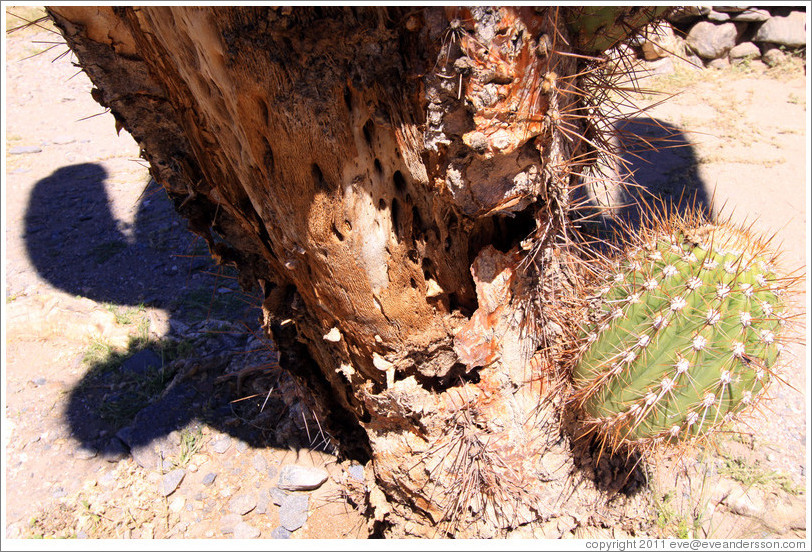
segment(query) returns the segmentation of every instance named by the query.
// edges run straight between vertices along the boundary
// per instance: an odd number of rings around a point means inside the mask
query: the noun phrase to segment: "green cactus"
[[[590,325],[586,326],[574,371],[575,399],[588,423],[614,449],[621,443],[682,442],[707,434],[742,409],[752,404],[772,379],[772,369],[782,347],[780,338],[786,309],[782,297],[788,283],[775,275],[775,258],[759,240],[723,224],[691,230],[650,231],[635,248],[608,266],[607,277],[595,295],[598,305],[592,309]]]

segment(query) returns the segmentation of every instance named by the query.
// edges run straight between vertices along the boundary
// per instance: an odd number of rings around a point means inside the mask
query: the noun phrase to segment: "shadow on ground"
[[[137,336],[126,351],[89,351],[84,361],[89,371],[72,391],[65,415],[74,436],[86,447],[112,458],[131,453],[142,466],[155,468],[177,453],[183,442],[181,433],[204,423],[246,441],[251,446],[329,447],[318,421],[310,417],[302,393],[290,376],[279,368],[274,345],[245,329],[258,327],[259,312],[239,296],[235,279],[221,279],[202,242],[197,248],[160,187],[152,181],[142,195],[133,227],[128,229],[113,217],[106,190],[107,171],[95,163],[63,167],[34,186],[25,220],[28,253],[39,273],[57,288],[101,302],[136,308],[146,304],[171,311],[170,334],[160,341]],[[637,183],[614,214],[634,227],[641,215],[639,199],[664,201],[683,212],[691,206],[711,213],[710,200],[698,176],[693,148],[679,129],[653,119],[632,119],[622,126],[625,166]],[[638,462],[623,463],[617,476],[624,481],[639,481]]]
[[[694,149],[682,130],[661,120],[645,117],[629,118],[618,126],[617,146],[622,152],[619,162],[604,169],[609,179],[624,179],[634,184],[623,187],[602,184],[600,176],[595,177],[586,199],[592,206],[611,207],[611,216],[606,215],[593,218],[586,225],[589,231],[610,233],[621,224],[637,229],[650,206],[666,207],[672,212],[684,214],[694,210],[709,216],[713,213],[712,200],[696,169],[697,161]]]
[[[232,269],[215,266],[204,243],[188,232],[162,188],[151,181],[140,197],[136,217],[131,227],[115,219],[107,192],[107,172],[99,164],[87,163],[63,167],[36,183],[30,197],[25,219],[25,237],[28,255],[41,276],[60,290],[100,302],[119,316],[147,322],[144,306],[161,307],[170,313],[169,334],[160,339],[150,338],[148,326],[137,330],[126,350],[117,350],[100,339],[90,345],[81,361],[88,372],[71,392],[64,415],[74,437],[85,447],[111,459],[131,454],[142,466],[154,468],[178,453],[183,443],[182,435],[205,423],[247,442],[250,446],[328,447],[301,401],[302,395],[291,378],[279,369],[274,346],[259,333],[259,298],[240,293]]]

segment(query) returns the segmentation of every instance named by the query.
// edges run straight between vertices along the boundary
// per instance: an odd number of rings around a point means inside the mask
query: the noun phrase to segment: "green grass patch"
[[[170,340],[150,340],[145,338],[131,337],[128,347],[124,350],[112,347],[108,342],[98,339],[94,340],[85,351],[83,361],[88,367],[88,371],[77,388],[85,397],[99,418],[118,429],[130,423],[138,412],[159,397],[163,391],[176,375],[177,369],[173,361],[190,354],[193,350],[193,345],[187,341],[177,342]],[[125,367],[126,362],[140,352],[145,350],[152,351],[151,361],[134,367]]]
[[[759,461],[748,462],[741,458],[723,453],[723,464],[719,470],[720,474],[725,475],[747,487],[757,486],[774,489],[778,488],[791,495],[799,495],[804,493],[804,488],[796,484],[788,475],[777,470],[769,470],[762,467]]]
[[[175,468],[182,468],[187,466],[194,455],[198,453],[202,448],[204,444],[204,438],[201,426],[196,428],[185,428],[181,433],[180,451],[177,457],[172,462]]]

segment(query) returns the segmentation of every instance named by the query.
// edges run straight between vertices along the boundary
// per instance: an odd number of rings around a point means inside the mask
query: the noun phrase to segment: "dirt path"
[[[7,132],[4,208],[5,301],[2,314],[4,328],[4,537],[67,536],[91,537],[322,538],[367,537],[366,523],[350,498],[363,494],[363,467],[337,461],[306,406],[306,396],[275,367],[273,347],[259,336],[256,297],[240,292],[231,274],[216,269],[173,211],[162,191],[150,186],[146,169],[138,162],[138,147],[125,132],[115,135],[113,118],[91,100],[89,80],[72,65],[63,45],[31,58],[57,37],[45,31],[25,31],[6,38],[7,104],[4,118]],[[754,62],[749,69],[679,73],[653,81],[650,86],[681,93],[634,123],[645,126],[653,118],[692,146],[642,156],[652,163],[635,162],[639,181],[662,196],[678,198],[684,186],[697,190],[700,201],[776,236],[786,245],[788,266],[805,266],[808,193],[804,162],[806,108],[805,77],[797,64],[768,70]],[[807,528],[806,494],[807,471],[806,348],[792,345],[784,385],[773,388],[769,410],[736,426],[740,433],[718,439],[715,447],[687,452],[681,459],[655,458],[651,463],[652,517],[647,536],[805,537]],[[279,479],[286,466],[323,469],[329,479],[315,491],[279,491]],[[594,528],[567,528],[562,536],[624,536]],[[660,99],[643,95],[642,103]]]

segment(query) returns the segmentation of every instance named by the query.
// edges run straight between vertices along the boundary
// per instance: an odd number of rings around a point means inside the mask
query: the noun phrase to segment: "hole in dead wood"
[[[421,266],[423,271],[424,279],[427,280],[436,278],[434,274],[435,270],[433,262],[429,258],[424,258],[421,263]]]
[[[393,176],[393,180],[395,188],[397,192],[402,192],[406,186],[406,182],[401,172],[396,170]]]
[[[450,251],[452,244],[452,242],[451,237],[446,237],[446,239],[444,241],[444,248],[446,252]]]
[[[443,376],[439,377],[426,375],[417,370],[415,366],[432,364],[432,357],[418,358],[415,359],[415,365],[410,368],[396,373],[395,380],[398,381],[403,380],[409,377],[413,377],[422,388],[434,393],[440,393],[456,387],[460,387],[468,383],[477,384],[480,380],[480,376],[477,370],[472,370],[467,372],[468,368],[463,363],[454,363]]]
[[[462,302],[456,292],[448,293],[449,303],[449,307],[452,312],[458,311],[459,313],[468,318],[472,317],[474,310],[478,307],[475,300],[473,305],[467,305]]]
[[[352,94],[350,89],[349,86],[345,86],[343,95],[345,104],[348,110],[348,111],[352,112]]]
[[[400,208],[397,199],[393,198],[392,200],[391,209],[392,225],[397,241],[400,242],[402,241],[402,235],[400,223]]]
[[[407,253],[409,260],[416,264],[418,263],[418,254],[416,250],[414,249],[410,249]]]
[[[372,147],[373,134],[374,130],[374,124],[371,119],[368,119],[364,125],[362,129],[365,141],[369,147]]]
[[[269,122],[269,111],[268,106],[262,98],[258,98],[256,103],[257,103],[259,114],[260,112],[261,123],[266,124]]]
[[[418,287],[416,280],[412,277],[411,279],[410,277],[410,285],[412,289],[417,289]]]
[[[267,138],[263,137],[264,146],[265,146],[264,150],[263,161],[267,169],[271,171],[274,169],[275,160],[272,148]]]
[[[416,206],[412,208],[412,241],[416,243],[416,242],[421,241],[425,241],[424,233],[426,229],[419,211]]]
[[[332,225],[332,231],[336,238],[340,241],[344,241],[345,237],[343,233],[339,230],[335,224],[334,222]]]
[[[380,198],[378,202],[378,210],[384,210],[387,208],[387,204],[385,200],[382,198]]]
[[[376,158],[374,161],[374,168],[377,174],[382,174],[382,166],[379,160],[379,159]]]
[[[325,180],[322,172],[317,163],[313,163],[311,167],[311,175],[316,189],[324,191],[329,191],[329,187]]]

